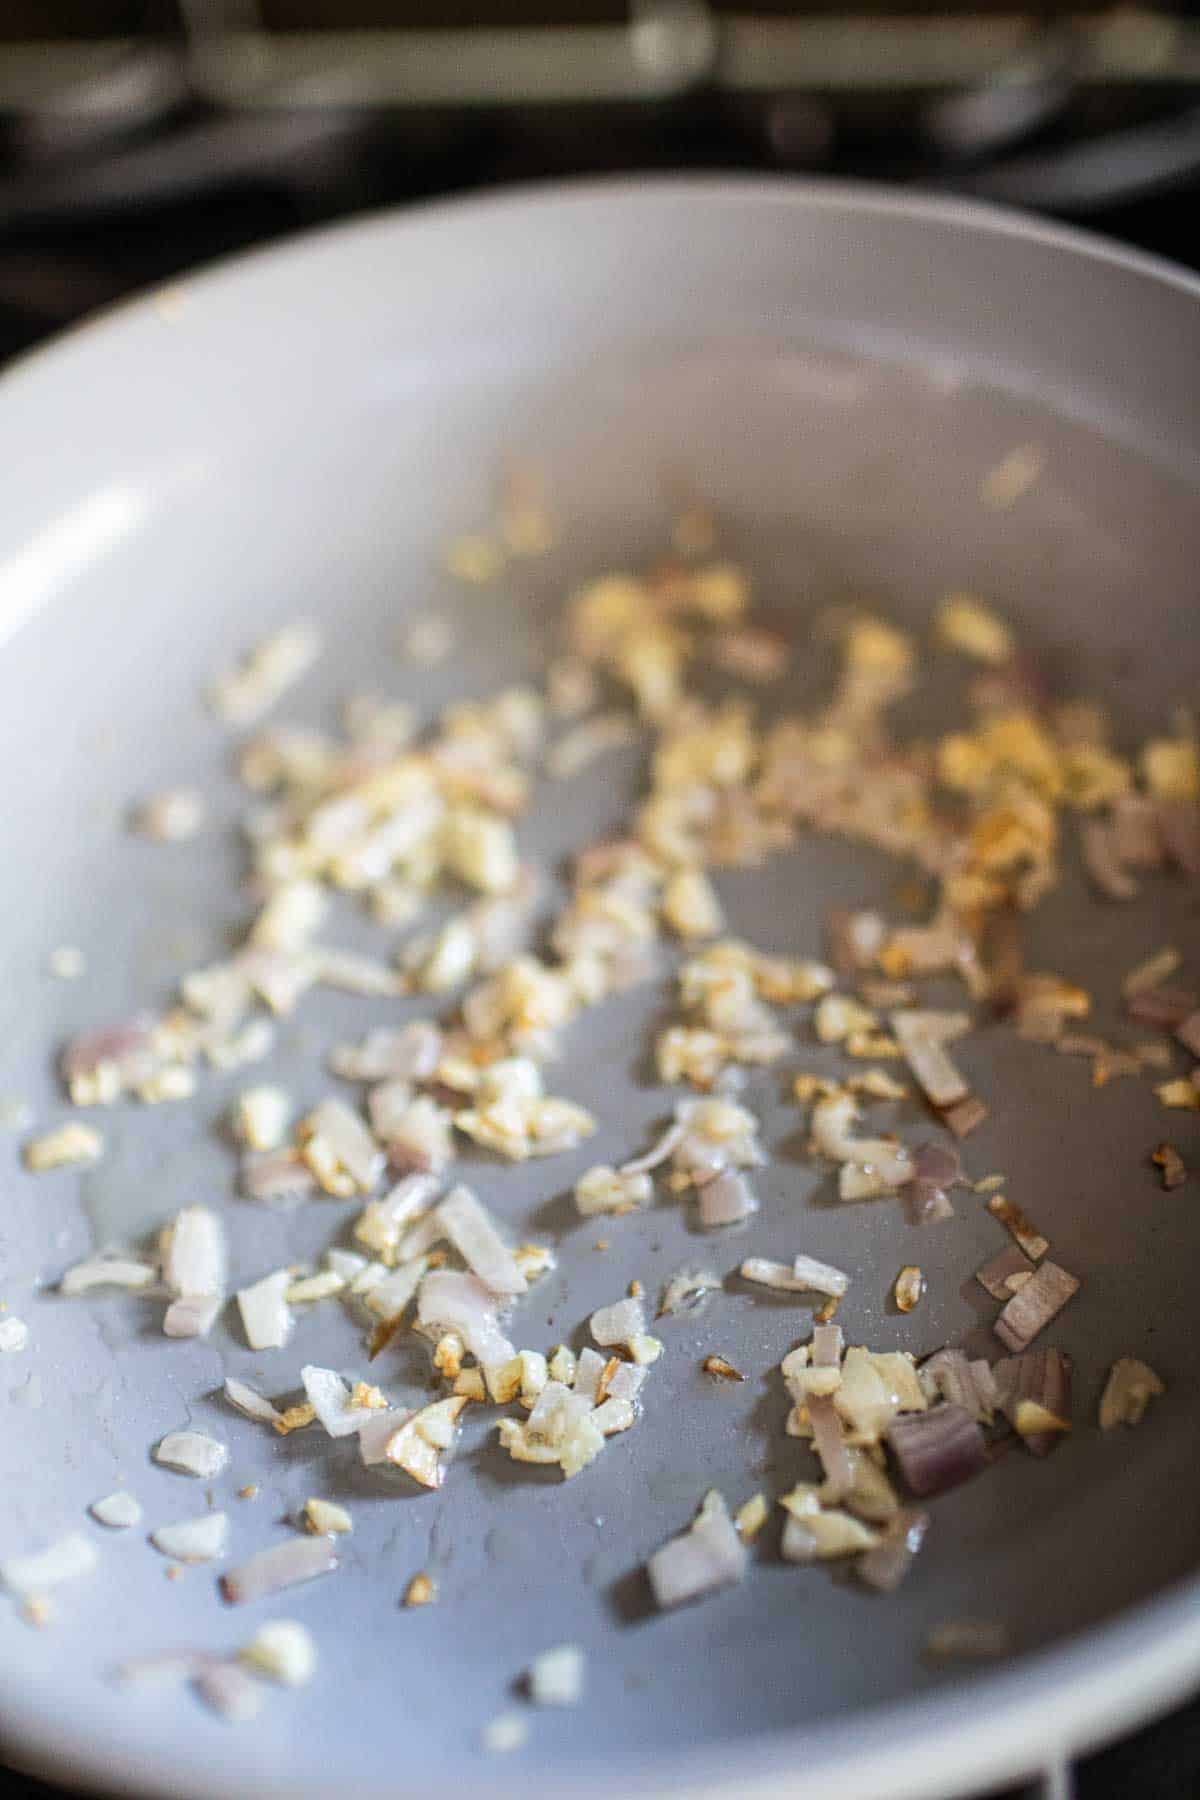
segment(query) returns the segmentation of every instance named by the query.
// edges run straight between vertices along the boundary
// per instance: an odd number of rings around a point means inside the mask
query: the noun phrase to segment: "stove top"
[[[542,178],[668,170],[822,173],[991,197],[1076,221],[1200,270],[1200,23],[1188,13],[887,15],[744,15],[691,0],[635,0],[630,13],[585,0],[541,14],[535,4],[505,6],[505,25],[480,29],[464,6],[442,6],[402,31],[370,28],[405,8],[277,0],[261,21],[251,5],[194,0],[179,10],[135,7],[143,28],[130,30],[127,6],[57,7],[90,37],[44,39],[46,9],[13,0],[0,23],[0,362],[104,305],[215,257],[369,209]],[[1200,1701],[1043,1783],[1043,1800],[1073,1792],[1082,1800],[1194,1800],[1200,1792]],[[58,1791],[0,1769],[0,1794],[52,1800]]]

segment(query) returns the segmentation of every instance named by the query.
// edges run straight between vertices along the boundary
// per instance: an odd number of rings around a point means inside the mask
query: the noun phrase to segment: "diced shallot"
[[[91,1572],[99,1561],[98,1551],[92,1541],[79,1532],[68,1535],[44,1550],[10,1558],[0,1563],[0,1581],[13,1592],[28,1595],[39,1594]]]
[[[1045,1456],[1071,1428],[1071,1393],[1072,1363],[1068,1356],[1054,1348],[1038,1348],[1000,1361],[993,1371],[1000,1407],[1019,1436],[1035,1455]]]
[[[221,1588],[225,1599],[232,1604],[242,1604],[258,1600],[336,1569],[339,1560],[327,1536],[297,1535],[251,1556],[246,1562],[221,1576]]]
[[[758,1211],[758,1201],[741,1171],[727,1168],[713,1179],[702,1184],[698,1191],[698,1206],[700,1223],[706,1229],[714,1229],[743,1222]]]
[[[1119,844],[1115,827],[1110,821],[1095,816],[1082,819],[1080,826],[1080,844],[1085,869],[1096,889],[1106,900],[1127,901],[1136,898],[1139,891],[1138,885],[1122,866]]]
[[[980,1426],[964,1407],[944,1403],[923,1413],[904,1415],[891,1420],[886,1437],[908,1489],[920,1498],[941,1494],[980,1473],[988,1464],[987,1448]]]
[[[892,1028],[915,1078],[930,1102],[941,1110],[967,1098],[969,1091],[967,1083],[947,1053],[944,1046],[969,1028],[969,1018],[964,1014],[914,1010],[898,1010],[891,1014]]]
[[[856,1566],[856,1573],[863,1582],[881,1592],[890,1593],[896,1590],[906,1575],[914,1557],[919,1552],[928,1528],[929,1514],[913,1508],[902,1508],[885,1527],[877,1545],[862,1556]]]
[[[176,1562],[190,1564],[212,1560],[224,1554],[228,1540],[228,1518],[222,1511],[210,1511],[189,1520],[158,1527],[151,1535],[150,1541],[163,1555]]]
[[[312,1406],[321,1425],[330,1436],[338,1438],[350,1435],[360,1429],[372,1410],[355,1404],[352,1399],[352,1390],[335,1371],[314,1365],[305,1365],[300,1374],[307,1400]]]
[[[484,1368],[509,1362],[515,1354],[515,1349],[500,1327],[497,1297],[474,1275],[436,1269],[425,1276],[418,1291],[418,1321],[427,1335],[438,1337],[451,1330],[459,1333],[470,1352]]]
[[[224,1293],[225,1257],[224,1235],[220,1220],[212,1210],[203,1206],[190,1206],[181,1209],[172,1222],[163,1255],[163,1277],[172,1294],[183,1297],[215,1296]]]
[[[520,1295],[527,1291],[527,1282],[499,1234],[491,1217],[469,1188],[459,1185],[438,1206],[438,1216],[447,1236],[476,1276],[494,1293],[506,1297]]]
[[[247,1342],[253,1350],[281,1347],[286,1343],[291,1330],[292,1316],[286,1300],[287,1291],[292,1281],[291,1271],[284,1269],[268,1274],[252,1285],[237,1292],[237,1300]]]
[[[1052,1262],[1044,1260],[1035,1274],[1006,1304],[993,1326],[995,1333],[1011,1352],[1022,1352],[1079,1290],[1079,1280]]]
[[[227,1376],[224,1383],[224,1395],[229,1402],[248,1417],[273,1426],[280,1415],[273,1403],[247,1384],[233,1377]]]
[[[228,1447],[201,1433],[192,1431],[180,1431],[167,1434],[159,1443],[154,1452],[154,1460],[166,1467],[202,1479],[213,1479],[221,1472],[229,1460]]]
[[[749,1555],[730,1518],[723,1498],[715,1492],[707,1496],[692,1527],[653,1553],[646,1566],[655,1601],[660,1608],[667,1609],[699,1598],[743,1578]]]
[[[529,1697],[535,1705],[567,1706],[577,1704],[582,1697],[584,1684],[585,1662],[584,1652],[576,1645],[562,1645],[536,1656],[530,1667],[528,1678]]]

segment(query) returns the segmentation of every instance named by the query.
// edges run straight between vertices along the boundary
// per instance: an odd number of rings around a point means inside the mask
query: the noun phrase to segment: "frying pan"
[[[1200,290],[1189,276],[1091,239],[993,212],[851,188],[721,180],[599,185],[442,206],[329,231],[149,295],[18,366],[1,389],[0,764],[5,771],[0,1084],[46,1122],[63,1116],[51,1051],[67,1032],[165,1000],[182,970],[222,952],[245,921],[227,739],[198,701],[201,681],[282,620],[317,618],[328,650],[283,713],[323,724],[355,689],[407,694],[425,708],[538,673],[573,582],[657,552],[681,492],[711,500],[767,614],[796,632],[795,676],[767,706],[811,705],[830,675],[808,629],[828,605],[863,598],[916,625],[951,586],[989,594],[1013,618],[1054,682],[1105,695],[1130,746],[1196,691],[1195,572],[1200,563]],[[1193,1126],[1170,1130],[1146,1082],[1090,1091],[1085,1066],[981,1025],[961,1059],[993,1111],[966,1149],[972,1175],[1001,1170],[1084,1288],[1052,1334],[1079,1368],[1075,1438],[1042,1464],[1019,1454],[937,1504],[928,1544],[902,1592],[884,1601],[827,1572],[782,1565],[772,1526],[742,1587],[670,1616],[652,1616],[641,1568],[649,1551],[686,1524],[705,1489],[777,1495],[808,1470],[803,1447],[785,1437],[777,1361],[809,1329],[806,1309],[732,1287],[699,1316],[667,1323],[642,1422],[575,1481],[509,1464],[478,1420],[438,1494],[398,1492],[312,1431],[275,1442],[220,1401],[226,1372],[280,1394],[307,1360],[365,1372],[359,1331],[332,1306],[310,1309],[286,1350],[253,1354],[227,1319],[206,1342],[167,1343],[156,1306],[123,1296],[66,1303],[52,1284],[95,1243],[135,1243],[188,1200],[222,1208],[237,1283],[321,1251],[348,1222],[333,1202],[278,1216],[236,1199],[222,1121],[240,1077],[206,1077],[194,1103],[104,1114],[107,1156],[95,1170],[30,1177],[7,1152],[2,1297],[30,1326],[30,1349],[3,1359],[1,1554],[29,1550],[87,1522],[86,1505],[124,1480],[152,1526],[202,1510],[198,1487],[148,1461],[156,1438],[189,1422],[224,1439],[233,1455],[215,1490],[232,1515],[234,1558],[279,1538],[308,1493],[343,1500],[356,1521],[337,1573],[248,1616],[223,1606],[210,1568],[171,1583],[141,1531],[103,1536],[96,1576],[63,1592],[44,1632],[0,1610],[0,1711],[9,1755],[64,1779],[157,1795],[516,1792],[755,1794],[944,1795],[1028,1773],[1170,1704],[1200,1673],[1194,1296],[1196,1221],[1188,1190],[1162,1194],[1146,1157],[1165,1134],[1195,1154]],[[890,1203],[840,1208],[803,1152],[801,1120],[777,1075],[755,1075],[748,1093],[771,1151],[758,1219],[736,1242],[701,1242],[674,1203],[616,1223],[602,1255],[566,1198],[582,1168],[641,1148],[673,1102],[646,1064],[662,985],[614,1000],[576,1027],[554,1085],[597,1111],[602,1128],[584,1150],[532,1168],[467,1159],[468,1177],[514,1232],[555,1242],[561,1265],[524,1308],[521,1341],[556,1342],[638,1275],[650,1292],[682,1263],[808,1252],[849,1270],[848,1339],[924,1352],[980,1329],[991,1315],[969,1276],[1001,1243],[981,1203],[920,1232]],[[1101,1031],[1116,1017],[1120,972],[1166,941],[1195,952],[1194,903],[1180,882],[1154,877],[1127,908],[1091,903],[1074,865],[1031,925],[1030,960],[1090,986]],[[205,1713],[188,1690],[115,1691],[114,1663],[163,1648],[232,1649],[265,1615],[302,1617],[322,1647],[319,1681],[237,1729]],[[884,897],[897,872],[870,850],[806,839],[764,868],[720,877],[734,930],[768,949],[816,954],[827,906]],[[563,529],[556,549],[490,591],[462,590],[442,571],[441,546],[490,514],[497,468],[516,457],[545,468]],[[566,1640],[588,1653],[587,1704],[539,1715],[518,1759],[484,1758],[477,1736],[536,1652]],[[620,819],[640,775],[637,754],[617,754],[534,812],[524,841],[549,866]],[[283,1030],[270,1070],[304,1105],[328,1090],[323,1048],[397,1013],[395,1004],[334,995],[310,1001]],[[188,847],[149,846],[122,830],[130,799],[165,782],[203,785],[217,824]],[[1091,1423],[1108,1364],[1127,1352],[1150,1359],[1169,1387],[1140,1431],[1102,1434]],[[1014,1655],[988,1669],[932,1668],[919,1652],[933,1626],[968,1617],[1004,1624]],[[400,622],[433,609],[453,626],[456,656],[417,676],[394,656]],[[1043,453],[1042,478],[1007,512],[979,505],[980,478],[1017,444]],[[927,1273],[929,1298],[906,1320],[885,1305],[896,1270],[911,1260]],[[963,704],[954,687],[910,702],[909,728],[943,729]],[[420,1360],[404,1351],[374,1369],[397,1399],[420,1392]],[[69,942],[87,955],[82,982],[51,980],[47,952]],[[439,1603],[416,1614],[398,1602],[418,1569],[436,1576]],[[709,1383],[698,1363],[717,1349],[750,1375],[742,1386]],[[379,931],[348,910],[335,936],[379,948]],[[802,1023],[794,1066],[824,1066]],[[900,1105],[895,1129],[929,1130]]]

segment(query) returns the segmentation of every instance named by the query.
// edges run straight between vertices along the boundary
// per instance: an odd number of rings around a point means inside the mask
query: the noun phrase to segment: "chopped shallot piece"
[[[315,1673],[317,1664],[316,1644],[307,1628],[301,1623],[290,1620],[279,1620],[266,1623],[241,1650],[240,1659],[257,1674],[287,1687],[298,1687],[306,1684]]]
[[[1110,821],[1093,816],[1080,821],[1080,843],[1085,868],[1097,891],[1105,898],[1116,901],[1127,901],[1136,898],[1139,891],[1137,882],[1126,872],[1121,863],[1115,826]]]
[[[817,1489],[800,1482],[790,1493],[782,1496],[779,1503],[788,1514],[781,1540],[781,1552],[785,1560],[802,1564],[837,1558],[870,1550],[878,1543],[878,1534],[848,1513],[837,1508],[823,1509]]]
[[[966,1138],[986,1120],[989,1115],[988,1107],[976,1096],[969,1095],[963,1099],[942,1110],[943,1121],[959,1140]]]
[[[599,1309],[591,1315],[589,1326],[594,1341],[602,1347],[628,1345],[645,1332],[645,1319],[641,1300],[631,1297]]]
[[[306,1396],[324,1430],[334,1438],[352,1435],[365,1423],[372,1409],[363,1405],[349,1385],[334,1371],[314,1365],[305,1365],[300,1374]]]
[[[1163,1189],[1170,1191],[1187,1181],[1188,1171],[1177,1149],[1168,1143],[1162,1143],[1153,1154],[1151,1160],[1160,1170]]]
[[[1192,877],[1200,876],[1200,809],[1194,800],[1171,800],[1163,798],[1158,801],[1157,812],[1159,826],[1169,859],[1185,874]]]
[[[88,1509],[98,1522],[112,1529],[128,1529],[138,1524],[142,1517],[142,1507],[132,1494],[117,1491],[94,1502]]]
[[[68,1269],[59,1283],[59,1291],[65,1295],[81,1295],[96,1287],[110,1286],[132,1290],[138,1290],[151,1286],[157,1278],[157,1269],[149,1264],[115,1254],[100,1254]]]
[[[470,1352],[485,1369],[511,1362],[516,1350],[500,1328],[497,1297],[473,1275],[435,1269],[423,1278],[418,1293],[418,1319],[421,1329],[436,1339],[449,1330],[458,1331]]]
[[[233,1377],[227,1376],[224,1383],[224,1394],[231,1404],[248,1417],[273,1426],[281,1416],[273,1403],[247,1384]]]
[[[741,1170],[725,1169],[713,1179],[702,1184],[698,1192],[698,1205],[700,1224],[707,1229],[714,1229],[743,1222],[758,1211],[758,1201]]]
[[[1127,1009],[1132,1017],[1144,1024],[1167,1031],[1175,1031],[1200,1005],[1200,997],[1192,990],[1166,985],[1138,989],[1127,1002]]]
[[[1164,859],[1164,848],[1156,804],[1148,796],[1131,793],[1117,795],[1113,805],[1112,826],[1117,857],[1122,866],[1152,869],[1161,867]]]
[[[269,1202],[274,1201],[290,1204],[309,1199],[317,1190],[318,1183],[313,1171],[298,1153],[289,1147],[243,1157],[240,1173],[240,1187],[246,1197]]]
[[[978,1423],[990,1423],[1001,1403],[1001,1395],[991,1367],[982,1359],[972,1361],[959,1349],[947,1347],[936,1352],[923,1362],[918,1372],[921,1385],[931,1402],[939,1398],[953,1405],[965,1409]]]
[[[886,1437],[908,1489],[920,1498],[941,1494],[980,1473],[988,1464],[987,1447],[979,1424],[962,1406],[943,1404],[918,1414],[904,1415],[891,1420]]]
[[[163,1332],[168,1338],[185,1339],[207,1336],[224,1306],[224,1295],[182,1296],[171,1301],[163,1317]]]
[[[587,1217],[606,1213],[621,1214],[639,1210],[649,1204],[653,1197],[653,1185],[649,1175],[638,1171],[616,1170],[607,1165],[596,1165],[584,1173],[575,1184],[574,1195],[576,1207],[581,1215]]]
[[[284,1269],[270,1273],[249,1287],[239,1290],[236,1296],[246,1339],[251,1349],[282,1348],[290,1335],[292,1316],[285,1297],[292,1281],[291,1271]]]
[[[445,1456],[456,1440],[460,1415],[468,1403],[464,1396],[452,1396],[426,1406],[413,1414],[399,1427],[386,1445],[386,1460],[400,1467],[422,1486],[433,1489],[441,1485],[445,1477]]]
[[[80,1533],[72,1533],[44,1550],[10,1558],[0,1563],[0,1581],[13,1592],[28,1595],[39,1594],[70,1580],[92,1572],[100,1560],[95,1545]]]
[[[932,1105],[944,1110],[967,1098],[970,1089],[943,1047],[969,1029],[970,1019],[964,1014],[900,1009],[891,1014],[892,1028],[915,1078]]]
[[[494,1293],[505,1298],[526,1293],[528,1285],[523,1274],[499,1235],[490,1216],[471,1191],[460,1184],[438,1206],[438,1218],[450,1240],[476,1276]]]
[[[842,1272],[806,1256],[797,1256],[791,1266],[764,1258],[748,1258],[741,1265],[739,1272],[744,1280],[788,1292],[816,1292],[839,1297],[846,1293],[850,1279]]]
[[[363,1120],[344,1102],[334,1097],[321,1102],[306,1122],[305,1129],[307,1138],[304,1153],[323,1185],[330,1186],[325,1161],[317,1146],[327,1147],[337,1171],[343,1170],[351,1185],[350,1191],[369,1192],[376,1184],[382,1171],[384,1159]],[[341,1198],[342,1189],[333,1186],[331,1190]]]
[[[736,1382],[743,1382],[746,1378],[737,1368],[724,1357],[720,1355],[712,1354],[705,1358],[702,1364],[702,1368],[705,1373],[723,1379]]]
[[[480,1739],[482,1748],[490,1754],[508,1754],[523,1748],[528,1739],[530,1730],[529,1721],[519,1713],[508,1712],[496,1716],[481,1730]],[[456,569],[454,573],[462,573]]]
[[[1121,1358],[1112,1366],[1100,1404],[1099,1421],[1101,1428],[1107,1431],[1119,1425],[1134,1426],[1140,1424],[1151,1398],[1162,1395],[1166,1390],[1162,1381],[1146,1363],[1134,1358]]]
[[[211,1209],[201,1206],[181,1208],[169,1228],[163,1251],[163,1279],[172,1293],[183,1298],[219,1296],[224,1292],[225,1270],[224,1232],[219,1218]]]
[[[754,1257],[746,1259],[740,1266],[739,1273],[744,1280],[786,1292],[809,1292],[807,1283],[796,1278],[790,1265],[770,1259]]]
[[[263,1598],[336,1569],[339,1562],[328,1537],[307,1535],[293,1537],[257,1553],[235,1569],[226,1572],[221,1578],[221,1591],[230,1604],[243,1604]]]
[[[722,1497],[714,1491],[707,1496],[692,1527],[660,1548],[648,1560],[647,1571],[656,1603],[664,1610],[695,1599],[742,1579],[749,1555],[733,1524]]]
[[[994,1194],[987,1203],[989,1212],[1007,1228],[1017,1243],[1028,1256],[1036,1261],[1045,1255],[1049,1247],[1048,1241],[1039,1233],[1024,1211],[1001,1194]]]
[[[878,1178],[878,1185],[870,1184],[863,1195],[893,1191],[913,1178],[913,1155],[904,1145],[881,1138],[853,1138],[850,1130],[859,1112],[853,1096],[843,1090],[819,1099],[812,1111],[813,1141],[820,1154],[844,1165],[850,1165]],[[842,1198],[857,1197],[842,1190]]]
[[[1127,999],[1163,986],[1180,966],[1182,959],[1179,951],[1172,946],[1166,946],[1127,972],[1122,982],[1122,992]]]
[[[576,1645],[561,1645],[536,1657],[530,1667],[528,1678],[529,1697],[535,1705],[567,1706],[577,1704],[583,1695],[585,1666],[584,1652]]]
[[[835,1503],[844,1498],[854,1484],[854,1474],[847,1451],[843,1424],[832,1397],[811,1392],[806,1402],[813,1433],[813,1445],[821,1462],[825,1480],[824,1486],[829,1499]]]
[[[1036,1266],[1015,1242],[993,1257],[976,1271],[975,1277],[992,1297],[1005,1303],[1036,1273]]]
[[[188,1564],[212,1560],[224,1554],[228,1540],[228,1518],[222,1511],[210,1511],[192,1519],[159,1527],[151,1534],[150,1541],[163,1555],[176,1562]]]
[[[422,1082],[431,1078],[436,1070],[442,1051],[443,1035],[440,1028],[431,1021],[415,1021],[399,1029],[380,1028],[369,1032],[360,1045],[338,1045],[331,1054],[330,1065],[334,1073],[345,1079],[368,1081],[387,1081]]]
[[[284,1089],[268,1085],[261,1085],[242,1091],[235,1104],[233,1122],[236,1134],[252,1151],[269,1152],[277,1150],[285,1140],[291,1112],[291,1099]]]
[[[1200,1058],[1200,1010],[1188,1015],[1175,1029],[1175,1035],[1179,1042],[1196,1058]]]
[[[1039,1267],[1035,1275],[1009,1300],[992,1328],[1007,1348],[1015,1353],[1023,1351],[1078,1291],[1080,1284],[1078,1280],[1053,1262],[1045,1261]]]
[[[1045,1456],[1071,1428],[1071,1401],[1072,1363],[1068,1356],[1054,1348],[1039,1349],[1001,1360],[993,1371],[1000,1407],[1018,1435],[1035,1455]]]
[[[265,1700],[261,1686],[248,1671],[235,1662],[213,1660],[202,1663],[195,1671],[193,1680],[196,1691],[209,1707],[221,1717],[234,1722],[244,1722],[257,1717]]]
[[[180,1431],[167,1434],[159,1443],[154,1452],[154,1460],[169,1468],[203,1479],[213,1479],[224,1469],[229,1459],[229,1452],[226,1446],[203,1434],[192,1431]]]
[[[856,1573],[863,1582],[881,1592],[893,1593],[906,1575],[913,1559],[920,1549],[928,1528],[929,1514],[910,1508],[902,1508],[884,1527],[878,1543],[861,1557],[856,1566]]]

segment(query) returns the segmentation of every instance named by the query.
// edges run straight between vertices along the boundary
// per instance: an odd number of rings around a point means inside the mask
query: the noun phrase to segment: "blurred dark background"
[[[1200,3],[1179,10],[1013,4],[1007,0],[938,5],[870,0],[853,10],[680,0],[64,0],[3,0],[0,4],[0,355],[9,355],[123,293],[212,256],[366,208],[533,178],[643,169],[715,168],[854,175],[982,195],[1077,220],[1195,265],[1200,256]]]
[[[988,198],[1082,223],[1200,269],[1200,0],[1175,8],[1027,5],[1008,0],[866,1],[854,8],[692,0],[217,0],[0,0],[0,362],[124,294],[214,257],[362,210],[532,179],[684,169],[854,176]],[[1200,1793],[1200,1706],[1194,1706],[1061,1774],[1081,1800],[1196,1800]],[[50,1797],[50,1792],[0,1768],[0,1794]]]

